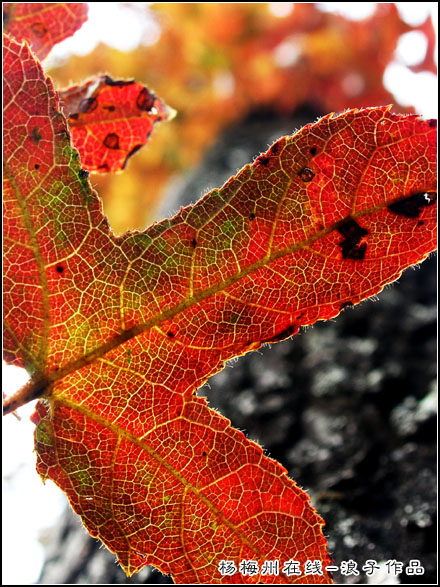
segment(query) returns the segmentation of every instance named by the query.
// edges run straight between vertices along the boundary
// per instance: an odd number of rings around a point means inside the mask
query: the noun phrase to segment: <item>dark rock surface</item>
[[[405,567],[411,559],[418,559],[426,572],[421,576],[400,575],[400,584],[436,584],[436,578],[436,305],[436,258],[432,257],[418,268],[407,270],[398,282],[381,293],[378,300],[365,302],[353,309],[348,308],[334,321],[317,324],[289,340],[247,355],[230,364],[198,392],[208,395],[210,404],[231,420],[233,425],[264,446],[269,456],[280,461],[299,485],[308,491],[315,506],[326,522],[325,533],[336,565],[351,560],[358,564],[359,576],[334,573],[336,583],[368,583],[368,578],[361,568],[367,559],[378,561],[399,560]],[[47,552],[47,561],[40,580],[41,584],[64,583],[165,583],[171,580],[148,568],[128,580],[115,562],[115,557],[87,535],[71,512],[67,511]],[[199,170],[186,181],[171,208],[194,201],[208,188],[217,187],[243,164],[250,161],[278,137],[317,117],[305,112],[301,119],[281,120],[266,116],[254,117],[224,136]]]

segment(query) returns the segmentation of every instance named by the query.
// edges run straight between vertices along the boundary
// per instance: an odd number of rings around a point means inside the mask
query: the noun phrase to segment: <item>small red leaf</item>
[[[95,172],[115,172],[124,168],[129,158],[146,143],[151,135],[155,123],[168,119],[174,115],[174,111],[168,107],[143,85],[132,80],[114,80],[108,76],[102,76],[83,84],[60,92],[65,112],[68,117],[74,145],[79,150],[84,169]]]
[[[45,58],[55,44],[74,34],[87,19],[88,8],[86,3],[3,3],[4,31],[18,41],[26,40],[40,60]]]

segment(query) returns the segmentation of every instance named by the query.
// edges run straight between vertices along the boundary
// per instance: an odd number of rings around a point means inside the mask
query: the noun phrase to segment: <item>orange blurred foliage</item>
[[[154,220],[160,201],[171,179],[195,166],[222,130],[249,114],[262,110],[290,114],[304,104],[319,113],[338,112],[347,108],[394,104],[396,99],[382,86],[385,67],[392,61],[399,36],[413,30],[420,30],[428,39],[428,50],[432,53],[433,26],[430,19],[418,27],[412,27],[402,20],[395,4],[389,3],[377,4],[374,14],[363,21],[353,21],[336,14],[322,12],[315,3],[295,3],[289,15],[277,17],[266,3],[164,3],[151,6],[161,28],[160,40],[151,46],[140,46],[128,54],[101,44],[88,56],[71,58],[68,62],[50,71],[59,88],[99,73],[107,73],[116,77],[131,77],[146,84],[178,112],[177,117],[157,130],[148,147],[132,158],[126,171],[119,175],[91,178],[104,200],[105,211],[115,232],[120,233],[130,228],[143,228]],[[431,71],[435,67],[431,56],[427,55],[421,67]],[[128,10],[148,10],[139,6],[126,4]],[[409,111],[397,105],[394,110]]]

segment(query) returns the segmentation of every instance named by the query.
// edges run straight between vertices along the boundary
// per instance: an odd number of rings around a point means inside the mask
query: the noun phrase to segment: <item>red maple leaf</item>
[[[128,575],[150,562],[182,583],[237,582],[237,576],[220,576],[219,569],[223,561],[255,561],[260,567],[256,575],[239,576],[240,582],[268,581],[261,569],[263,560],[298,560],[303,571],[307,559],[329,564],[319,518],[306,496],[286,475],[285,470],[193,393],[230,358],[296,333],[300,326],[335,316],[348,303],[355,304],[381,290],[385,284],[397,278],[405,267],[423,260],[435,246],[435,122],[391,114],[389,108],[353,110],[339,116],[330,115],[277,143],[217,190],[211,192],[195,205],[143,232],[114,237],[84,172],[52,86],[27,48],[7,39],[5,50],[5,352],[9,362],[26,367],[32,375],[30,382],[7,403],[7,412],[31,398],[40,397],[35,416],[38,471],[64,489],[89,531],[117,554]],[[273,582],[330,582],[325,569],[321,575],[270,576]]]
[[[114,80],[106,74],[84,84],[70,88],[59,93],[70,126],[73,144],[79,151],[83,166],[87,171],[106,172],[114,172],[124,169],[129,158],[147,142],[153,130],[153,126],[156,122],[167,120],[175,113],[143,85],[132,80]]]

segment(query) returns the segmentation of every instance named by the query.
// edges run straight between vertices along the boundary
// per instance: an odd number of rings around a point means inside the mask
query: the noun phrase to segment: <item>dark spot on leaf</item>
[[[103,142],[104,146],[110,149],[114,149],[115,150],[119,149],[119,136],[115,133],[108,133]]]
[[[360,226],[357,222],[350,217],[348,217],[339,223],[339,225],[337,229],[340,234],[346,238],[338,244],[342,250],[342,255],[344,259],[361,260],[364,258],[367,247],[367,243],[361,243],[362,238],[368,235],[368,231]]]
[[[261,155],[261,156],[258,157],[256,161],[260,164],[266,167],[267,166],[268,166],[270,159],[269,157]]]
[[[109,106],[102,106],[102,108],[110,112],[114,112],[115,110],[115,106],[111,105]]]
[[[203,457],[206,457],[207,456],[207,452],[205,451],[203,451],[202,454]]]
[[[417,226],[423,226],[425,224],[424,221],[418,221],[417,224]]]
[[[348,307],[353,307],[354,305],[351,301],[347,301],[347,302],[342,303],[339,309],[341,311]]]
[[[32,129],[32,136],[35,143],[37,146],[42,138],[42,136],[38,127],[37,126]]]
[[[56,264],[56,269],[57,273],[62,274],[64,271],[64,267],[62,265],[58,264],[57,266]]]
[[[388,206],[388,208],[391,212],[410,218],[416,218],[420,215],[423,208],[435,204],[437,196],[436,192],[420,192],[404,198]]]
[[[30,28],[35,36],[39,38],[43,38],[46,34],[47,33],[47,29],[42,22],[34,22],[30,27]]]
[[[432,128],[436,128],[437,126],[437,121],[436,119],[433,119],[429,120],[429,126]]]
[[[82,179],[89,177],[89,171],[88,171],[84,169],[80,169],[79,172],[79,177]]]
[[[174,338],[175,334],[171,331],[169,331],[168,333],[167,331],[167,336],[170,338]]]
[[[269,152],[274,155],[278,154],[279,148],[278,142],[271,146],[273,147],[271,147]]]
[[[73,113],[69,115],[69,120],[73,120],[74,121],[78,120],[79,116],[79,113]]]
[[[195,238],[193,238],[191,243],[193,248],[195,248],[197,244],[197,242]]]
[[[129,158],[133,155],[139,150],[141,149],[143,145],[141,144],[139,144],[132,148],[132,149],[127,155],[122,165],[122,169],[124,169],[126,166]]]
[[[144,87],[140,92],[137,97],[136,102],[138,108],[143,111],[149,111],[153,107],[155,99],[156,99],[155,95],[151,93],[148,89]]]
[[[108,164],[106,163],[105,163],[98,166],[97,169],[103,172],[108,172],[110,169]]]
[[[346,258],[354,260],[362,260],[364,259],[367,248],[367,243],[362,243],[360,244],[355,246],[350,249],[351,250],[346,251],[345,256],[344,255],[344,250],[343,253],[343,257]]]
[[[40,165],[39,164],[35,164],[34,167],[37,171],[40,167]]]
[[[251,213],[250,215],[249,213],[249,220],[251,220],[251,221],[255,219],[256,216],[255,213]]]
[[[315,176],[315,174],[313,170],[309,167],[304,167],[298,174],[302,181],[306,182],[310,182]]]
[[[105,84],[109,86],[123,87],[125,86],[132,85],[136,82],[135,81],[134,79],[128,80],[113,80],[110,76],[106,75],[104,77]]]
[[[310,154],[314,156],[315,154],[316,156],[317,151],[317,147],[314,147],[310,148]]]
[[[291,336],[297,332],[299,327],[295,324],[293,324],[288,327],[269,339],[266,339],[261,342],[268,343],[273,343],[278,342],[287,338]]]
[[[80,112],[84,113],[88,113],[92,112],[97,108],[98,104],[97,98],[95,97],[90,97],[82,100],[81,101],[78,108]]]

